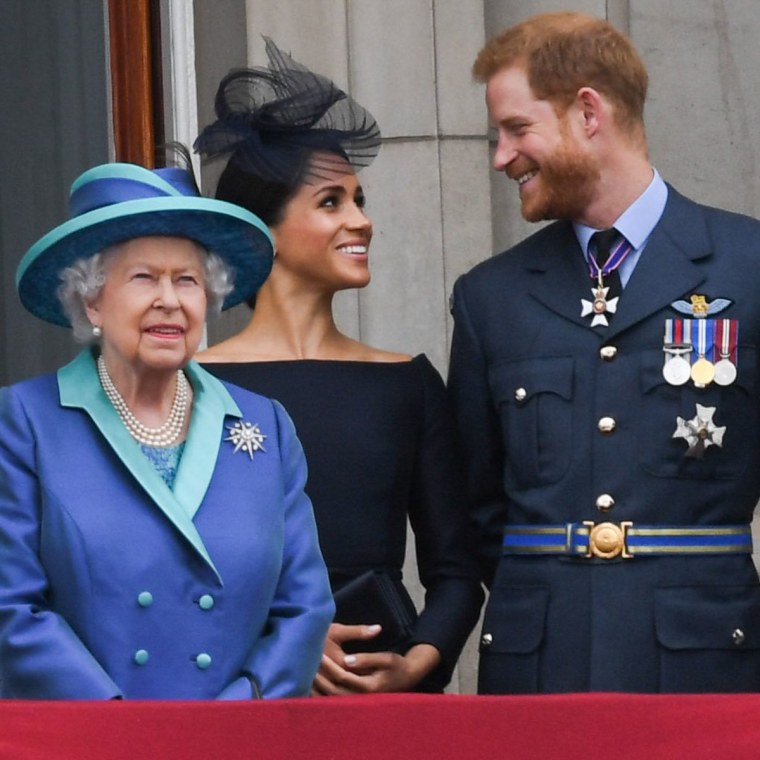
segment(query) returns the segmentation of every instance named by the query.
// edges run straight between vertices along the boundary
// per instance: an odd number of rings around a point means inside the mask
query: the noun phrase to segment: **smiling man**
[[[749,525],[760,494],[760,412],[756,349],[760,332],[760,222],[696,204],[668,186],[649,162],[643,116],[649,77],[630,40],[605,21],[576,12],[537,15],[489,40],[473,65],[474,76],[485,85],[489,116],[498,136],[492,165],[514,183],[527,221],[556,220],[508,251],[480,264],[456,282],[452,303],[455,322],[449,384],[457,415],[472,518],[479,533],[482,577],[491,590],[480,645],[479,691],[484,694],[581,691],[696,692],[753,691],[760,688],[760,594]]]

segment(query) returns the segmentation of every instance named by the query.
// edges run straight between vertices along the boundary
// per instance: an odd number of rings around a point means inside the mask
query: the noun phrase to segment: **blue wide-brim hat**
[[[72,183],[69,200],[69,220],[56,227],[31,246],[17,267],[16,284],[21,301],[26,309],[43,320],[62,326],[71,326],[56,295],[62,270],[82,258],[87,258],[114,244],[145,236],[171,236],[191,239],[222,258],[234,273],[234,288],[224,301],[222,309],[226,309],[245,301],[253,295],[269,274],[274,256],[272,237],[265,223],[252,213],[231,203],[199,196],[190,172],[180,168],[149,169],[129,163],[110,163],[89,169]]]

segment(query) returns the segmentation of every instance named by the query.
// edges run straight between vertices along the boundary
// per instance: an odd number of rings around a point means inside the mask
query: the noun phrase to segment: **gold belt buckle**
[[[628,552],[626,543],[628,529],[632,527],[632,521],[623,521],[619,525],[611,522],[595,523],[591,521],[584,521],[584,525],[589,528],[589,545],[587,557],[594,556],[603,559],[612,559],[619,556],[627,559],[633,556]]]

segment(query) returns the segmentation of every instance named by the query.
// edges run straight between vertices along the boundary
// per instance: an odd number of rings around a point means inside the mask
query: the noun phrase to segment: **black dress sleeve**
[[[445,388],[440,375],[424,355],[413,359],[419,374],[424,414],[419,436],[411,501],[408,512],[415,539],[419,577],[425,591],[425,602],[415,629],[412,644],[429,643],[441,651],[442,664],[425,679],[422,690],[440,691],[450,680],[454,666],[469,635],[477,621],[484,596],[480,583],[474,544],[468,522],[460,464],[455,445],[454,425]]]

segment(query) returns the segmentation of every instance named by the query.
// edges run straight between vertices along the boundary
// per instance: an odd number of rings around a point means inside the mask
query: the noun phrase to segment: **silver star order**
[[[607,300],[606,297],[609,291],[609,287],[604,288],[592,287],[591,291],[594,298],[593,302],[585,299],[581,299],[581,316],[584,317],[594,313],[591,323],[592,327],[599,325],[608,326],[608,322],[605,316],[605,312],[612,314],[616,313],[619,297],[615,297]]]
[[[237,421],[233,425],[226,427],[230,435],[223,440],[230,441],[235,445],[234,454],[241,450],[248,454],[252,461],[254,452],[259,451],[266,451],[262,442],[267,438],[261,431],[258,425],[243,421],[244,422]]]
[[[704,452],[709,446],[714,445],[721,447],[726,427],[718,427],[713,422],[713,417],[716,411],[716,407],[705,407],[696,403],[696,415],[691,421],[677,416],[677,426],[672,438],[684,438],[689,446],[685,456],[701,458]]]

